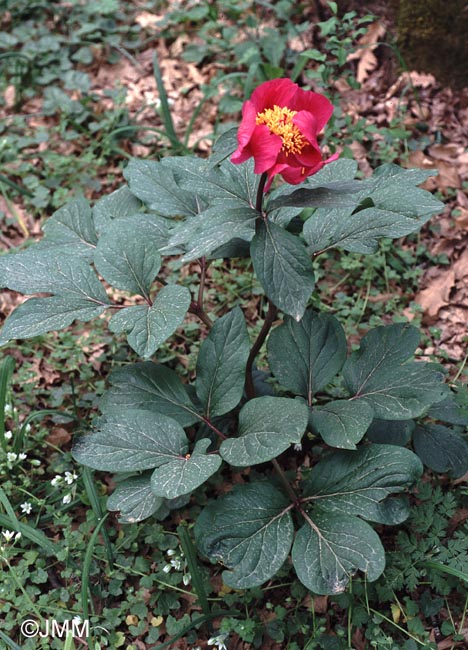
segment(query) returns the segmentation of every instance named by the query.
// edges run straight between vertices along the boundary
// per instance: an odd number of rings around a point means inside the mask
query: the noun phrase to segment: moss
[[[398,39],[398,45],[408,68],[420,71],[433,73],[440,82],[457,87],[462,87],[468,85],[467,63],[468,59],[468,3],[464,0],[400,0],[397,19]]]

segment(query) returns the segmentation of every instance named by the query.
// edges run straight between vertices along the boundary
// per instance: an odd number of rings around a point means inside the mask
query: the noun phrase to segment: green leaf
[[[335,247],[355,253],[370,254],[377,250],[379,241],[382,237],[395,238],[402,237],[420,228],[423,224],[410,217],[392,212],[371,207],[359,211],[353,214],[353,208],[337,209],[319,209],[306,221],[303,231],[303,235],[308,245],[309,253],[315,253]]]
[[[299,579],[306,587],[316,594],[330,595],[342,593],[345,589],[351,576],[360,570],[366,573],[367,580],[374,581],[381,575],[385,567],[385,553],[379,538],[373,529],[365,522],[356,517],[334,513],[317,513],[297,532],[292,551],[292,560]]]
[[[443,400],[449,389],[442,381],[441,373],[435,370],[432,364],[411,362],[403,363],[411,356],[419,341],[419,333],[415,328],[402,323],[372,329],[362,340],[360,349],[352,354],[345,363],[343,373],[346,385],[354,399],[362,399],[370,404],[373,409],[376,418],[394,420],[404,420],[420,416],[433,404]]]
[[[468,425],[468,388],[464,386],[460,386],[457,392],[451,392],[448,398],[431,407],[427,413],[427,416],[447,423],[458,425]]]
[[[144,520],[157,512],[165,503],[164,499],[155,495],[151,488],[151,473],[148,472],[142,475],[129,478],[119,483],[112,494],[108,499],[106,508],[110,511],[120,511],[119,522],[124,523],[133,523]]]
[[[269,364],[272,371],[282,386],[296,394],[302,395],[311,403],[312,396],[327,385],[340,370],[346,358],[346,340],[343,328],[333,316],[308,309],[301,320],[297,322],[291,318],[285,318],[284,324],[276,328],[270,335],[267,346]]]
[[[335,451],[324,458],[314,467],[310,477],[304,485],[304,494],[316,505],[327,511],[332,511],[350,515],[358,515],[366,519],[374,520],[380,511],[378,504],[386,499],[391,494],[400,492],[418,480],[422,474],[422,465],[418,457],[409,450],[391,445],[373,445],[360,448],[356,451]]]
[[[47,220],[42,229],[46,238],[40,242],[41,247],[60,246],[69,246],[75,255],[79,252],[85,256],[92,255],[97,241],[97,237],[92,216],[91,209],[88,202],[84,197],[80,197],[71,201],[54,213],[51,218]]]
[[[151,228],[145,228],[143,223],[135,223],[134,219],[130,221],[121,219],[115,223],[100,237],[95,256],[95,264],[98,271],[106,281],[116,288],[146,297],[148,297],[150,288],[159,271],[161,264],[161,257],[157,250],[161,242],[158,234],[154,235]]]
[[[181,260],[185,262],[210,254],[218,248],[236,238],[243,239],[249,241],[253,238],[255,231],[255,220],[258,216],[257,210],[247,207],[221,208],[216,206],[203,212],[199,215],[183,222],[174,229],[169,245],[177,245],[184,244],[187,251]]]
[[[217,471],[222,464],[222,460],[218,454],[213,454],[207,455],[206,452],[212,441],[208,439],[202,439],[197,442],[193,453],[173,460],[156,469],[153,473],[151,483],[153,492],[157,495],[169,499],[173,499],[186,494],[190,493],[201,485]]]
[[[128,182],[130,191],[160,215],[170,217],[198,214],[200,206],[195,195],[191,192],[184,190],[177,186],[173,171],[168,166],[164,166],[162,162],[133,159],[124,171],[124,176]]]
[[[109,326],[112,331],[117,333],[126,332],[129,345],[143,358],[148,358],[169,338],[183,321],[190,305],[191,295],[187,288],[176,285],[167,285],[160,290],[151,306],[145,305],[132,306],[118,311],[111,320]]]
[[[367,438],[371,441],[378,444],[384,444],[404,446],[410,441],[415,427],[415,422],[412,420],[399,420],[395,421],[374,419],[371,425],[367,431]]]
[[[468,442],[458,434],[449,428],[439,425],[426,424],[417,426],[413,435],[413,444],[416,452],[424,464],[434,471],[439,472],[447,473],[456,478],[465,474],[468,470]]]
[[[154,468],[173,460],[174,456],[185,456],[188,450],[188,441],[182,427],[173,419],[161,414],[156,414],[141,410],[132,409],[122,410],[106,416],[97,433],[83,436],[77,440],[72,451],[74,458],[79,462],[95,469],[114,472],[133,471]]]
[[[356,207],[357,201],[354,195],[362,192],[362,185],[363,181],[350,181],[331,182],[327,186],[310,188],[303,188],[296,190],[289,194],[279,197],[269,203],[271,209],[281,208],[287,206],[301,208],[311,207],[348,208],[352,209]]]
[[[161,365],[148,361],[130,365],[112,372],[110,376],[111,388],[107,390],[102,399],[100,405],[101,410],[107,414],[116,409],[143,409],[157,414],[161,413],[174,419],[183,427],[189,426],[200,420],[198,413],[178,375],[172,370]]]
[[[227,158],[236,150],[238,145],[237,136],[238,128],[234,127],[221,134],[214,144],[213,148],[213,152],[208,161],[210,167],[213,167],[224,161]]]
[[[237,406],[242,396],[245,379],[245,369],[249,351],[249,338],[244,318],[241,309],[237,307],[216,321],[207,337],[201,345],[197,363],[196,391],[198,397],[203,405],[206,417],[209,418],[225,414]]]
[[[96,302],[89,299],[81,299],[75,296],[64,295],[41,298],[32,298],[23,303],[12,312],[6,320],[0,334],[0,345],[4,345],[10,341],[17,339],[31,338],[52,331],[64,329],[76,320],[85,322],[97,317],[104,312],[108,305],[96,304]]]
[[[231,571],[223,571],[223,579],[226,584],[237,589],[244,589],[259,585],[271,578],[279,570],[289,554],[293,536],[293,526],[288,498],[267,482],[254,482],[249,484],[236,486],[232,492],[219,498],[204,509],[195,524],[195,536],[197,545],[201,553],[210,559],[219,561]]]
[[[132,194],[127,186],[123,186],[108,195],[103,197],[97,201],[93,208],[93,214],[95,226],[100,233],[104,232],[110,227],[114,220],[135,215],[141,211],[142,202]]]
[[[301,240],[277,225],[268,221],[262,221],[251,243],[251,255],[256,274],[266,294],[274,304],[284,312],[299,321],[303,315],[315,285],[312,263]]]
[[[224,460],[234,466],[243,467],[260,463],[273,459],[284,451],[292,444],[300,442],[307,426],[308,412],[307,406],[303,402],[286,398],[265,396],[250,400],[242,408],[239,415],[239,437],[224,440],[220,448],[220,453]]]
[[[355,449],[357,444],[365,434],[373,419],[373,409],[364,401],[336,400],[320,406],[315,406],[310,410],[309,423],[313,430],[317,431],[329,446],[346,449]]]

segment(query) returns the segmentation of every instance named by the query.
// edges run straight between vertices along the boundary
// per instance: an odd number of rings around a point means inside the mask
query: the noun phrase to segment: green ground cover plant
[[[416,229],[442,205],[416,187],[428,174],[384,165],[364,182],[350,159],[333,162],[298,187],[284,185],[261,196],[251,161],[235,167],[228,158],[237,145],[235,130],[222,136],[209,160],[193,157],[132,162],[127,171],[128,185],[97,201],[73,200],[46,221],[42,243],[0,261],[2,281],[20,291],[40,294],[13,313],[3,332],[4,342],[27,335],[34,338],[16,344],[23,355],[42,358],[67,378],[49,393],[34,385],[37,374],[28,360],[14,369],[15,387],[24,383],[20,395],[10,389],[14,362],[6,356],[2,374],[5,421],[0,454],[2,479],[0,497],[2,642],[9,648],[63,648],[63,639],[24,639],[18,626],[25,618],[90,618],[92,647],[129,647],[141,639],[149,647],[177,647],[177,641],[228,648],[237,638],[258,649],[274,642],[285,648],[349,649],[360,642],[371,648],[435,648],[427,629],[437,626],[455,642],[462,639],[467,575],[464,527],[451,534],[453,513],[466,506],[466,494],[450,482],[465,471],[466,388],[448,381],[439,365],[420,361],[418,332],[395,313],[409,298],[398,294],[386,304],[369,300],[384,287],[417,286],[422,264],[434,262],[423,245],[404,247],[391,241]],[[257,84],[278,76],[298,77],[293,54],[280,41],[302,29],[295,3],[277,3],[272,9],[276,27],[256,35],[261,9],[214,3],[167,14],[168,37],[190,24],[207,42],[203,61],[225,52],[227,68],[239,59],[239,47],[247,53],[233,77],[212,80],[205,94],[215,96],[223,80],[229,89],[219,112],[233,114]],[[331,17],[320,26],[327,48],[306,53],[306,60],[319,62],[309,81],[344,72],[352,83],[345,58],[369,19],[339,18],[332,2]],[[139,471],[127,456],[111,467],[117,429],[132,443],[135,429],[154,438],[157,431],[170,435],[163,457]],[[82,176],[77,164],[68,156],[53,162],[60,172],[53,199],[40,199],[43,183],[26,176],[41,208],[61,205],[70,186],[92,184],[93,173]],[[354,530],[363,554],[325,555],[324,574],[303,557],[317,557],[314,545],[326,527],[328,548]],[[263,540],[254,527],[245,534],[250,550],[239,563],[229,535],[239,531],[246,508],[259,506],[266,515]],[[337,111],[323,141],[332,147],[372,135],[365,125],[353,125]],[[223,18],[239,20],[246,16],[246,40],[233,51],[229,25],[219,43],[206,37]],[[121,154],[112,146],[103,157],[90,128],[93,105],[85,100],[81,134],[89,138],[95,168]],[[103,133],[132,124],[117,102],[116,111],[104,117]],[[105,451],[97,472],[76,462],[68,450],[71,430],[83,435],[73,454],[95,468],[97,452]],[[263,260],[281,260],[286,255],[298,282],[269,270]],[[116,24],[92,17],[98,40],[112,39]],[[105,307],[114,317],[76,323],[50,335],[77,314],[87,319]],[[400,144],[389,133],[388,150],[375,153],[375,166],[393,158]],[[378,379],[369,394],[360,392],[359,377],[371,367]],[[404,186],[411,198],[395,211],[391,188]],[[230,223],[224,230],[214,214],[230,201]],[[351,484],[361,498],[371,490],[375,505],[345,498]],[[21,124],[4,149],[9,160],[21,136]],[[275,555],[262,557],[280,535],[285,544]],[[357,291],[328,291],[343,278]],[[404,469],[396,478],[386,467],[391,457]],[[152,458],[161,438],[137,452]],[[183,137],[177,137],[168,153],[184,153]],[[296,531],[291,561],[280,562],[290,551],[291,523]],[[90,364],[86,350],[94,345],[102,351]],[[38,85],[22,77],[22,88],[33,94]],[[325,610],[317,604],[318,593],[329,593]],[[363,476],[363,467],[376,470],[369,485]],[[233,383],[229,392],[219,377],[224,371]],[[321,380],[317,387],[308,383],[308,369]],[[61,108],[62,134],[71,124]],[[51,425],[65,437],[50,440]],[[415,484],[410,502],[401,494]],[[116,9],[101,3],[102,16]],[[197,45],[184,56],[194,61]],[[191,488],[215,469],[202,486]],[[369,222],[381,229],[370,234]],[[384,573],[382,546],[387,549]]]

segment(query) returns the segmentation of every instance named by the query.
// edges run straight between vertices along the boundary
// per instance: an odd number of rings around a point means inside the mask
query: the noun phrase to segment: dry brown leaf
[[[468,248],[465,248],[462,254],[459,258],[453,265],[453,269],[455,276],[456,280],[468,279]]]
[[[53,426],[50,433],[46,438],[46,441],[51,444],[55,446],[60,448],[64,446],[70,442],[71,438],[71,433],[64,428],[59,426]]]
[[[136,15],[135,20],[141,27],[145,28],[149,27],[154,28],[160,22],[164,19],[163,15],[154,14],[148,11],[144,11]]]
[[[367,32],[358,42],[359,47],[356,51],[349,54],[346,60],[358,60],[357,75],[357,80],[360,84],[367,79],[369,75],[377,66],[377,60],[374,54],[374,51],[378,45],[379,39],[385,34],[386,30],[385,26],[380,21],[376,21],[369,26]]]
[[[449,269],[434,278],[429,285],[415,296],[415,302],[421,305],[425,313],[429,318],[433,318],[437,317],[439,310],[443,307],[449,304],[449,300],[450,292],[455,283],[455,270]]]

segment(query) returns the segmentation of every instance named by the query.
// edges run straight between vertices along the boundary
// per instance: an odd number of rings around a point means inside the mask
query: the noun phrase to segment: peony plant
[[[208,160],[193,156],[131,161],[125,171],[126,184],[91,207],[83,197],[72,200],[45,223],[43,239],[21,252],[0,257],[0,285],[22,293],[42,295],[28,298],[7,318],[0,336],[1,345],[109,314],[109,331],[124,337],[141,360],[114,369],[100,404],[101,414],[93,431],[76,439],[72,452],[78,462],[97,470],[116,473],[116,486],[107,503],[123,523],[167,517],[172,510],[186,506],[195,492],[203,492],[206,504],[194,525],[195,541],[201,556],[224,567],[223,579],[231,588],[244,589],[265,583],[290,561],[300,581],[316,595],[343,592],[351,576],[361,570],[371,582],[383,574],[385,553],[374,525],[399,525],[408,516],[409,504],[405,492],[421,475],[424,466],[459,477],[468,469],[467,446],[456,427],[468,421],[458,396],[445,381],[439,365],[414,360],[420,332],[408,323],[395,323],[370,330],[353,351],[338,320],[330,312],[311,306],[315,286],[314,265],[319,265],[321,253],[334,248],[372,255],[381,238],[398,238],[419,230],[443,205],[419,186],[432,172],[384,164],[365,180],[355,180],[356,162],[333,155],[324,159],[317,138],[334,110],[326,97],[299,87],[286,78],[261,84],[244,105],[240,127],[223,133]],[[254,297],[234,299],[216,318],[206,309],[205,294],[213,259],[249,257],[264,294],[257,298],[264,324],[255,338],[250,333],[243,309]],[[201,320],[203,332],[194,376],[185,384],[174,369],[158,361],[158,348],[183,326],[188,313]],[[182,265],[199,261],[199,287],[193,294]],[[179,276],[161,273],[165,259],[179,257],[183,268]],[[231,472],[241,472],[244,481],[232,488]],[[266,344],[266,360],[256,364]]]

